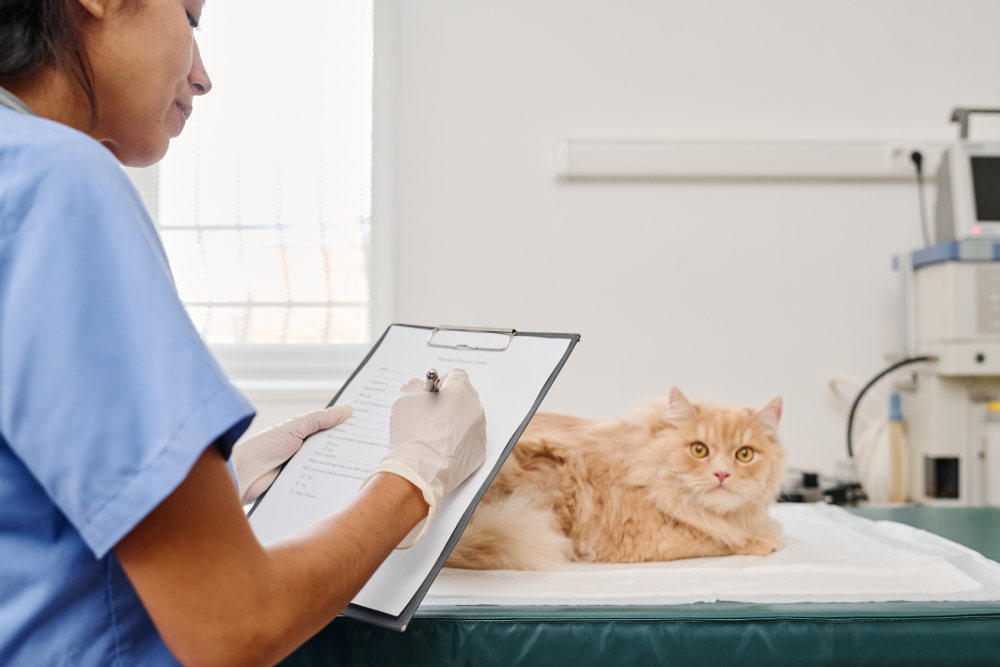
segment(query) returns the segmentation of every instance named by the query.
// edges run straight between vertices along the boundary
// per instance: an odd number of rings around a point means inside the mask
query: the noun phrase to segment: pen
[[[427,385],[426,389],[430,392],[435,392],[439,391],[440,379],[436,370],[431,368],[426,375],[427,381]]]

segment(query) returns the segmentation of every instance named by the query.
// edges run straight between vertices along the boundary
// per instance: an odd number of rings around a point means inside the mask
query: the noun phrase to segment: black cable
[[[921,230],[925,247],[931,246],[924,192],[924,182],[922,165],[923,161],[923,157],[921,151],[913,151],[910,156],[911,161],[915,164],[921,220]]]
[[[929,361],[936,361],[936,357],[928,355],[918,357],[906,358],[890,366],[879,373],[866,384],[858,394],[853,403],[849,415],[847,430],[847,448],[849,458],[853,459],[852,434],[854,421],[856,412],[862,398],[873,385],[885,376],[903,366],[915,363]]]

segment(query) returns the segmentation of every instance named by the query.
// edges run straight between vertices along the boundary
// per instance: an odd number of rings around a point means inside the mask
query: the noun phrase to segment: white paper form
[[[503,451],[531,409],[573,340],[516,335],[505,352],[428,347],[428,329],[393,325],[371,357],[339,395],[337,404],[352,404],[355,414],[338,427],[311,436],[293,457],[249,518],[259,542],[266,544],[282,539],[342,509],[356,494],[365,478],[389,448],[389,410],[403,383],[414,377],[423,379],[431,367],[442,373],[456,367],[465,369],[478,392],[487,418],[486,460],[476,473],[445,498],[427,534],[412,548],[393,552],[352,603],[398,617],[428,576],[476,494],[498,462]],[[467,332],[440,332],[434,342],[461,342],[483,346],[502,345],[507,336]]]

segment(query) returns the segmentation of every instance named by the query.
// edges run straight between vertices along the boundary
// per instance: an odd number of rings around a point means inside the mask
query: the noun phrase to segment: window
[[[198,100],[186,128],[159,166],[158,225],[183,302],[206,342],[218,344],[270,343],[361,344],[369,342],[369,291],[372,125],[372,0],[287,0],[281,3],[244,0],[233,3],[208,3],[197,38],[214,90]]]

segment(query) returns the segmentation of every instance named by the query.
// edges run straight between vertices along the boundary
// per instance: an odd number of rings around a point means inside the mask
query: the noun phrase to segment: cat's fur
[[[765,555],[781,547],[780,525],[767,514],[778,493],[786,455],[776,432],[783,404],[778,397],[759,410],[688,401],[675,387],[667,399],[652,400],[621,420],[598,421],[548,413],[537,413],[482,500],[446,565],[455,568],[549,570],[573,561],[629,563],[736,554]],[[691,446],[701,441],[710,451],[703,459],[693,456]],[[743,463],[735,455],[743,447],[753,448],[753,460]]]

